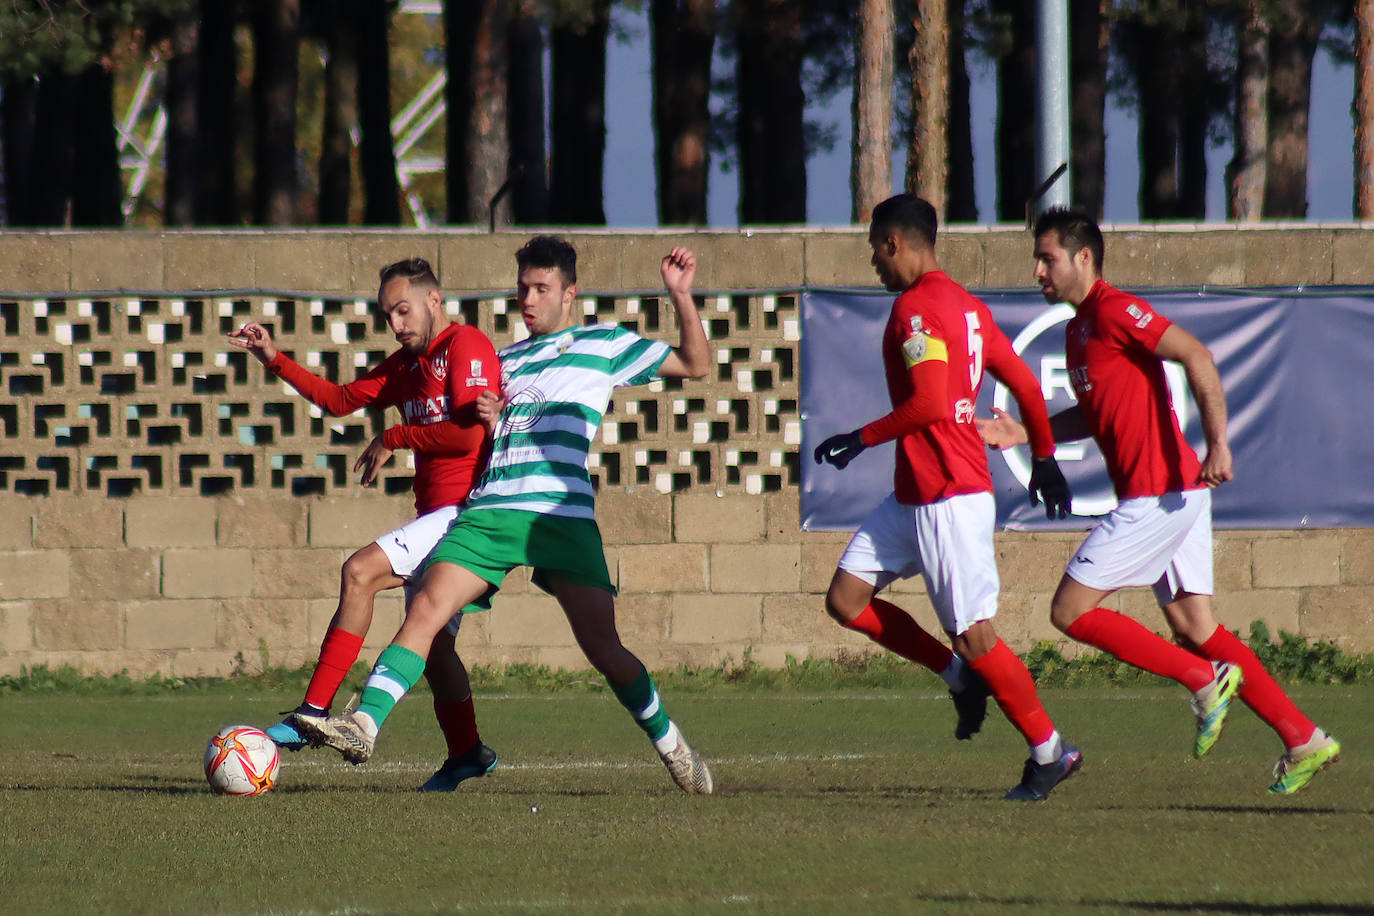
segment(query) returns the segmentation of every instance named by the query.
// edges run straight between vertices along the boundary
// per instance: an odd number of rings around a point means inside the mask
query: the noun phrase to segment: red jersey
[[[867,446],[898,439],[894,487],[898,502],[923,506],[958,494],[992,491],[992,483],[984,444],[974,424],[975,408],[985,368],[1010,389],[1021,408],[1035,457],[1048,457],[1055,451],[1046,410],[1037,380],[1014,351],[1008,338],[997,326],[988,307],[941,271],[927,272],[897,298],[883,333],[882,352],[887,385],[894,412],[863,427],[862,438]],[[943,383],[943,397],[916,412],[910,406],[922,401],[918,378],[927,370],[937,392]]]
[[[1070,379],[1083,414],[1101,450],[1118,499],[1161,495],[1168,492],[1201,488],[1199,459],[1181,431],[1173,406],[1162,359],[1153,352],[1163,334],[1172,323],[1142,299],[1118,290],[1099,278],[1066,326],[1066,358]]]
[[[495,350],[488,337],[475,327],[453,324],[438,334],[424,353],[417,356],[402,348],[363,376],[345,385],[336,385],[313,374],[280,352],[266,367],[284,380],[319,408],[334,416],[347,415],[366,405],[397,406],[404,421],[385,430],[381,440],[388,449],[410,448],[415,454],[414,494],[417,513],[422,515],[441,507],[464,503],[485,458],[486,429],[476,416],[475,402],[481,391],[499,391],[500,369]]]

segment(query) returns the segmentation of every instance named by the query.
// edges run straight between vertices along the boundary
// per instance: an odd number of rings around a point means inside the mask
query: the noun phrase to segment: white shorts
[[[999,586],[993,543],[995,503],[991,492],[957,495],[929,505],[916,506],[899,503],[892,493],[866,517],[847,546],[838,567],[880,590],[896,579],[922,575],[942,628],[958,636],[979,621],[992,619],[996,615]]]
[[[408,606],[418,585],[417,574],[423,570],[428,557],[447,531],[450,525],[462,513],[458,506],[445,506],[420,516],[403,526],[378,537],[375,542],[387,557],[395,574],[404,580],[403,586]],[[462,614],[458,613],[447,625],[449,632],[456,635],[461,624]]]
[[[1105,591],[1129,587],[1152,586],[1159,605],[1169,604],[1180,591],[1209,595],[1213,593],[1213,555],[1210,489],[1170,492],[1160,497],[1142,497],[1122,500],[1088,536],[1069,562],[1065,573],[1087,587]]]

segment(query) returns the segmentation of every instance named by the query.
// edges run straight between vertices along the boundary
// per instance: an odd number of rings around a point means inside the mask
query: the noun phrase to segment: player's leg
[[[266,729],[266,733],[281,747],[297,751],[308,743],[293,723],[293,716],[325,717],[341,685],[358,657],[372,618],[375,596],[381,591],[401,585],[404,581],[393,568],[392,561],[378,540],[351,555],[342,566],[339,603],[323,638],[317,662],[302,702],[286,719]]]
[[[1163,497],[1123,500],[1086,538],[1069,563],[1051,604],[1051,623],[1075,640],[1090,645],[1144,670],[1183,683],[1201,702],[1229,696],[1237,686],[1228,682],[1235,679],[1198,656],[1159,636],[1129,616],[1101,607],[1101,602],[1119,588],[1152,585],[1162,576],[1198,519],[1207,511],[1206,490],[1200,494],[1170,493]]]
[[[875,597],[876,592],[891,581],[920,574],[921,569],[915,541],[914,507],[902,505],[891,495],[868,515],[843,552],[826,596],[826,612],[842,626],[865,635],[884,648],[939,674],[949,687],[958,715],[956,738],[968,739],[980,729],[986,710],[987,687],[948,646],[920,626],[909,613],[892,603]]]
[[[1024,664],[997,635],[993,622],[996,613],[1000,587],[993,546],[995,503],[990,493],[977,493],[953,497],[918,509],[915,518],[916,541],[930,599],[943,627],[952,635],[955,649],[980,677],[1012,725],[1023,735],[1031,752],[1019,784],[1006,795],[1010,800],[1042,800],[1059,783],[1081,767],[1081,753],[1062,739],[1040,701],[1032,679]]]
[[[467,670],[457,652],[455,638],[463,617],[460,613],[434,638],[426,663],[425,678],[431,689],[435,716],[445,738],[447,757],[436,773],[420,787],[420,791],[453,791],[464,780],[485,775],[495,767],[498,761],[496,753],[481,741],[477,727],[473,697]]]
[[[378,732],[397,703],[419,680],[425,670],[425,660],[437,634],[455,613],[487,594],[491,584],[473,572],[452,562],[438,560],[427,567],[418,592],[407,608],[405,621],[391,643],[379,656],[365,685],[359,707],[350,714],[322,719],[296,717],[294,721],[313,743],[328,745],[340,751],[348,762],[361,763],[371,756]]]
[[[649,738],[678,786],[685,792],[707,794],[713,791],[713,777],[706,763],[686,741],[676,723],[669,718],[653,681],[642,662],[621,643],[615,624],[613,595],[607,588],[550,578],[549,587],[566,615],[576,640],[589,661],[607,680],[617,698]]]
[[[1162,606],[1167,620],[1181,643],[1209,660],[1230,663],[1244,674],[1238,695],[1284,742],[1285,752],[1275,769],[1277,780],[1269,789],[1277,794],[1290,794],[1304,787],[1318,771],[1339,759],[1340,744],[1303,714],[1265,668],[1253,651],[1226,628],[1217,624],[1212,612],[1211,595],[1178,592],[1173,599]]]

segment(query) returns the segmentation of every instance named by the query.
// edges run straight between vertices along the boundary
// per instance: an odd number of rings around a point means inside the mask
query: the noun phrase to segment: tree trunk
[[[356,50],[358,73],[359,164],[364,202],[364,224],[399,226],[401,222],[400,195],[393,138],[391,130],[390,63],[388,34],[391,18],[391,4],[384,0],[360,0]]]
[[[978,218],[974,164],[975,156],[972,139],[970,96],[971,89],[966,63],[966,26],[963,0],[949,0],[948,5],[948,25],[949,111],[948,127],[949,145],[947,193],[947,222],[976,222]]]
[[[240,223],[235,168],[236,161],[235,96],[238,83],[238,62],[234,31],[236,4],[227,0],[201,0],[199,7],[198,75],[196,124],[198,138],[195,184],[195,222],[200,225],[232,226]]]
[[[32,177],[34,225],[48,227],[68,227],[70,219],[70,204],[74,170],[73,115],[77,103],[75,77],[56,71],[41,74],[38,83],[38,97]]]
[[[851,167],[852,222],[867,226],[875,206],[890,195],[892,186],[891,146],[892,136],[892,93],[895,63],[892,36],[896,28],[892,0],[863,0],[859,3],[855,33],[855,75],[852,106],[853,132]]]
[[[117,227],[123,224],[122,202],[123,190],[115,128],[113,75],[101,62],[88,65],[75,79],[75,108],[67,114],[74,121],[71,136],[74,147],[72,153],[71,226],[76,227]]]
[[[1188,18],[1180,35],[1180,57],[1177,69],[1183,80],[1177,96],[1180,144],[1178,159],[1178,199],[1174,214],[1179,218],[1203,221],[1206,215],[1206,188],[1207,170],[1206,153],[1210,115],[1208,103],[1207,21],[1203,15]]]
[[[906,189],[931,203],[941,221],[946,217],[945,195],[948,172],[948,142],[949,86],[946,0],[916,0],[912,14],[915,36],[909,59],[912,76],[911,108],[913,129],[907,162]]]
[[[1072,202],[1098,221],[1102,218],[1105,202],[1105,167],[1106,139],[1105,124],[1109,30],[1106,14],[1107,0],[1070,0],[1072,175]]]
[[[802,85],[802,0],[737,0],[738,53],[736,79],[739,95],[737,135],[740,165],[740,224],[804,223],[806,218],[806,156],[804,130],[804,99]]]
[[[357,127],[359,76],[357,56],[358,0],[333,0],[327,23],[324,112],[319,170],[317,221],[319,225],[347,225],[349,221],[352,168],[352,132]]]
[[[1235,77],[1234,152],[1226,173],[1229,218],[1242,221],[1258,221],[1262,215],[1266,175],[1268,131],[1268,42],[1269,26],[1262,9],[1265,0],[1248,0],[1238,35],[1238,56]]]
[[[715,0],[652,0],[650,12],[653,52],[653,99],[658,198],[658,217],[661,225],[705,225],[707,221],[707,196],[709,169],[710,70],[716,27]]]
[[[257,0],[253,9],[254,69],[252,88],[254,127],[254,162],[253,201],[254,222],[259,225],[287,226],[295,223],[297,186],[296,157],[296,111],[298,84],[298,48],[300,33],[300,0]]]
[[[519,0],[512,8],[509,36],[510,52],[508,124],[514,182],[511,194],[512,221],[517,224],[542,224],[548,221],[548,192],[544,94],[543,41],[538,0]]]
[[[1355,120],[1355,216],[1362,220],[1374,219],[1374,0],[1356,0],[1357,39],[1356,44],[1356,94],[1354,106]]]
[[[1169,26],[1133,21],[1122,24],[1129,34],[1128,42],[1133,52],[1132,69],[1135,76],[1139,104],[1138,137],[1140,152],[1139,198],[1140,218],[1147,220],[1172,219],[1178,217],[1179,185],[1178,159],[1181,130],[1180,121],[1181,61],[1179,32]]]
[[[189,14],[172,25],[172,54],[169,60],[165,99],[167,116],[164,225],[184,227],[194,225],[195,219],[197,178],[199,166],[197,100],[199,91],[198,20]]]
[[[1034,5],[1020,0],[992,0],[991,6],[996,13],[1009,19],[1011,26],[1011,49],[998,62],[997,170],[998,178],[997,210],[999,221],[1022,223],[1026,217],[1026,205],[1038,182],[1048,176],[1035,177],[1036,125],[1036,86]]]
[[[3,93],[0,97],[0,148],[3,152],[5,203],[5,226],[12,227],[31,226],[37,223],[34,205],[36,182],[34,177],[36,126],[38,109],[39,83],[31,78],[16,78],[3,86]]]
[[[1323,22],[1322,16],[1301,0],[1282,0],[1270,33],[1269,129],[1264,206],[1264,217],[1303,219],[1307,213],[1307,192],[1308,137],[1312,63]]]
[[[550,194],[550,219],[558,224],[605,225],[603,185],[606,137],[605,104],[606,53],[610,19],[610,0],[589,0],[584,16],[555,23],[552,33],[552,126]]]
[[[502,0],[445,0],[444,14],[448,77],[445,96],[447,125],[446,158],[447,218],[450,224],[487,224],[492,199],[506,179],[510,163],[507,117],[509,10]],[[500,203],[494,217],[497,226],[510,223],[510,201]]]

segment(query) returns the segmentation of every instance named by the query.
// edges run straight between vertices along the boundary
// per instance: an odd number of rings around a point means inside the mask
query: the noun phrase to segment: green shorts
[[[559,581],[596,587],[615,594],[606,565],[602,539],[595,520],[557,516],[511,509],[464,511],[452,524],[443,538],[430,554],[428,564],[450,562],[469,570],[492,585],[487,594],[466,607],[464,611],[489,609],[491,598],[511,570],[520,566],[533,567],[532,581],[546,592],[551,591],[551,582]]]

